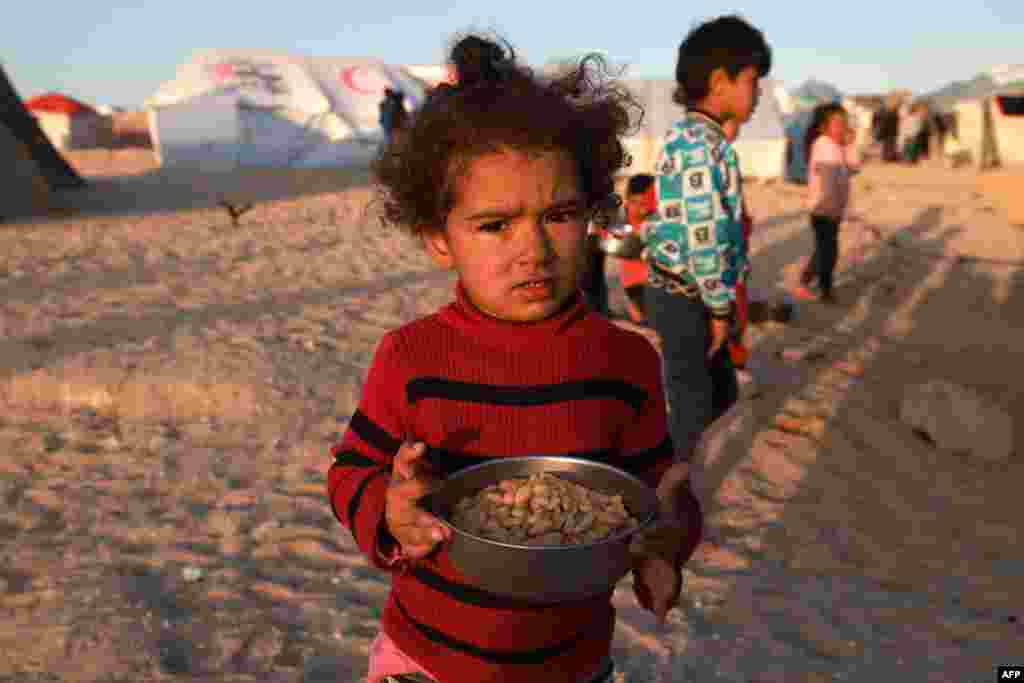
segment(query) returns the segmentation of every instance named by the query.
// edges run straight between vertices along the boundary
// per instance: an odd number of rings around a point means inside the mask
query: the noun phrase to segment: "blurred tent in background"
[[[779,94],[780,90],[786,92],[779,82],[769,79],[762,79],[762,94],[751,120],[744,124],[734,144],[740,160],[741,171],[747,179],[756,179],[785,179],[787,157],[787,138],[785,130],[785,119]]]
[[[814,79],[810,79],[792,90],[791,96],[796,103],[797,108],[806,109],[811,108],[821,103],[842,101],[843,93],[836,87],[826,82]]]
[[[92,107],[75,99],[59,93],[47,93],[25,101],[25,107],[37,118],[40,126],[56,149],[66,150],[89,149],[109,146],[112,138],[112,127],[111,118],[102,114]]]
[[[1020,86],[1012,85],[987,96],[962,100],[956,103],[955,108],[959,141],[968,152],[975,167],[983,170],[994,167],[1010,165],[1024,165],[1024,83]]]
[[[937,111],[950,114],[953,120],[957,147],[977,169],[986,169],[1004,165],[1018,165],[1024,162],[1024,64],[1004,64],[993,67],[969,80],[954,81],[920,98]]]
[[[454,84],[456,77],[453,66],[447,65],[405,65],[405,70],[413,76],[423,82],[428,88],[432,88],[442,83]]]
[[[762,96],[750,121],[744,125],[734,145],[737,151],[744,176],[750,179],[779,179],[784,176],[786,163],[786,141],[783,116],[778,95],[781,83],[765,78],[762,82]],[[642,172],[653,173],[659,146],[664,134],[685,114],[685,109],[677,104],[673,98],[677,85],[673,79],[639,79],[625,78],[621,82],[640,102],[645,111],[639,130],[623,141],[634,162],[624,172],[629,175]]]
[[[36,118],[29,112],[0,65],[0,156],[2,160],[0,177],[4,190],[4,200],[0,204],[0,220],[45,213],[51,206],[51,193],[55,190],[78,188],[84,186],[84,181],[57,150],[43,131]]]
[[[151,139],[158,159],[162,166],[194,166],[206,171],[227,171],[243,167],[329,167],[368,163],[385,139],[379,123],[379,105],[386,87],[402,91],[412,112],[422,104],[428,85],[405,69],[370,57],[308,57],[275,51],[210,49],[196,52],[186,64],[146,102]]]

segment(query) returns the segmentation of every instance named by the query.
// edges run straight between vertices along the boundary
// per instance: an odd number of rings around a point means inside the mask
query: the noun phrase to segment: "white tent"
[[[1006,64],[994,67],[990,71],[991,75],[996,84],[1004,88],[1008,88],[1019,89],[1024,88],[1024,64]]]
[[[630,165],[622,171],[624,175],[632,175],[638,173],[653,173],[659,146],[665,134],[675,122],[683,116],[685,110],[673,102],[673,94],[676,88],[676,81],[660,79],[624,79],[622,83],[638,101],[643,108],[643,117],[639,126],[632,135],[625,137],[622,142],[632,160]]]
[[[1024,88],[1009,88],[988,97],[964,100],[956,103],[957,132],[960,143],[968,150],[975,165],[980,168],[1009,164],[1016,165],[1024,164]]]
[[[372,158],[384,136],[379,123],[379,104],[386,86],[405,93],[410,110],[418,108],[424,98],[424,84],[403,69],[372,58],[330,58],[308,57],[273,51],[243,50],[200,50],[146,104],[154,150],[162,166],[200,166],[205,170],[223,170],[251,166],[324,167],[363,163]]]
[[[785,176],[787,140],[784,127],[783,116],[777,94],[779,84],[775,81],[766,79],[762,83],[762,94],[751,120],[743,125],[734,145],[740,160],[741,171],[745,177],[761,179],[780,179]]]
[[[449,65],[406,65],[405,70],[431,87],[435,87],[442,83],[454,83],[455,77],[454,68]]]
[[[743,126],[734,145],[740,160],[741,171],[747,178],[775,179],[784,177],[786,158],[786,137],[777,92],[780,85],[777,81],[765,78],[762,82],[762,96],[750,121]],[[644,107],[644,116],[640,130],[623,141],[634,161],[625,173],[652,172],[659,145],[665,133],[684,113],[684,109],[672,100],[677,85],[674,80],[660,79],[625,79],[623,83]]]
[[[112,122],[109,116],[104,116],[88,105],[59,93],[48,93],[25,101],[24,105],[36,118],[40,127],[56,149],[64,150],[86,149],[109,146],[112,135]]]

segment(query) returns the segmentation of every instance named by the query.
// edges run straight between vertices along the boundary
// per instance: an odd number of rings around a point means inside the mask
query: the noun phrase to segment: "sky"
[[[923,94],[955,80],[968,79],[999,64],[1024,64],[1024,3],[1020,0],[975,1],[947,5],[917,0],[866,0],[816,3],[779,0],[753,0],[734,5],[658,0],[644,3],[555,0],[516,0],[497,3],[475,0],[424,2],[420,0],[290,0],[283,2],[224,0],[90,0],[81,3],[19,2],[5,10],[5,35],[0,61],[23,99],[54,90],[93,104],[138,108],[200,48],[252,48],[282,50],[313,56],[374,56],[395,64],[442,64],[451,35],[466,30],[495,31],[510,42],[525,61],[535,66],[588,51],[602,51],[632,77],[673,78],[677,46],[694,24],[721,14],[739,13],[765,33],[774,54],[773,76],[792,88],[813,77],[833,84],[846,94],[877,93],[899,88]]]

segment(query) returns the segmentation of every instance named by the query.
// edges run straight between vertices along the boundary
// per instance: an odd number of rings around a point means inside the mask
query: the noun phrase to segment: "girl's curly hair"
[[[628,163],[620,138],[642,119],[642,109],[629,92],[607,77],[608,69],[602,57],[590,54],[575,65],[547,78],[536,77],[530,69],[516,63],[512,47],[472,34],[460,38],[449,54],[458,82],[436,86],[403,132],[384,148],[373,163],[373,172],[382,189],[383,219],[414,234],[443,229],[455,201],[456,182],[476,157],[506,148],[522,151],[565,150],[576,162],[588,209],[616,206],[619,200],[614,193],[614,175]]]

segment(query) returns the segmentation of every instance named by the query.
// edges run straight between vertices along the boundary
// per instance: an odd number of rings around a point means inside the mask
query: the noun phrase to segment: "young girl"
[[[393,681],[586,683],[611,680],[609,653],[615,621],[610,595],[560,604],[526,602],[488,593],[471,584],[450,562],[445,546],[451,531],[417,503],[450,472],[488,459],[532,455],[565,455],[612,463],[657,486],[663,523],[644,535],[633,573],[638,602],[663,620],[681,591],[680,568],[700,541],[702,512],[688,485],[686,462],[677,462],[667,428],[659,355],[645,338],[617,327],[585,305],[580,290],[588,213],[612,197],[614,175],[625,159],[619,140],[631,121],[629,94],[601,81],[588,59],[574,73],[556,80],[540,80],[492,41],[469,35],[451,51],[458,84],[438,86],[401,138],[384,150],[374,170],[385,191],[385,217],[418,236],[435,262],[458,273],[454,303],[385,335],[375,353],[360,400],[328,474],[328,494],[333,511],[374,566],[390,575],[391,589],[369,662],[369,682]]]
[[[805,149],[808,156],[808,191],[807,206],[811,213],[811,224],[815,237],[815,250],[801,276],[801,285],[794,294],[804,300],[816,298],[809,288],[817,278],[821,301],[834,304],[833,275],[838,258],[838,232],[848,204],[852,174],[859,172],[861,161],[853,141],[853,131],[849,128],[846,111],[839,104],[827,103],[815,108],[805,139]]]

